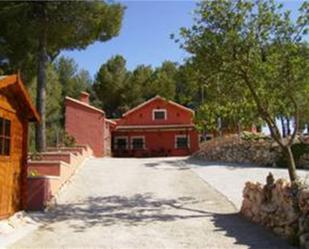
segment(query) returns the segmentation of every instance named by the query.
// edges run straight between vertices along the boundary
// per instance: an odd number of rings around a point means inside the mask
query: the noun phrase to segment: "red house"
[[[74,137],[78,144],[85,144],[89,145],[92,149],[95,156],[100,157],[112,154],[111,153],[111,130],[116,124],[112,121],[107,119],[103,110],[97,108],[89,104],[89,94],[83,91],[80,96],[80,101],[66,96],[65,103],[65,129],[68,134]]]
[[[165,99],[158,95],[123,114],[121,119],[117,120],[115,129],[113,132],[113,156],[133,156],[137,157],[150,156],[180,156],[189,155],[198,150],[199,146],[199,137],[194,124],[194,111],[176,103]]]

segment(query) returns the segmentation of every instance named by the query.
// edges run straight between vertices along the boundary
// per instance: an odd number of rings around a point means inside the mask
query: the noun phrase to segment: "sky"
[[[193,23],[193,12],[197,2],[186,0],[174,0],[166,1],[162,0],[158,1],[141,0],[139,1],[121,1],[122,4],[126,6],[125,14],[119,36],[112,39],[106,42],[97,42],[80,51],[64,51],[61,55],[73,58],[81,68],[88,70],[91,76],[94,77],[100,66],[113,56],[120,54],[127,60],[127,67],[130,71],[140,64],[150,65],[154,67],[160,66],[165,60],[169,60],[177,62],[181,64],[188,54],[175,43],[169,36],[173,33],[177,35],[181,27],[190,27]],[[292,18],[296,13],[303,0],[280,0],[287,8],[292,10]]]

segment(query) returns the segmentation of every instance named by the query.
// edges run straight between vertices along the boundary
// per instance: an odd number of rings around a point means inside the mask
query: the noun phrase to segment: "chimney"
[[[80,101],[83,102],[87,104],[89,104],[89,93],[83,91],[83,92],[80,93]]]

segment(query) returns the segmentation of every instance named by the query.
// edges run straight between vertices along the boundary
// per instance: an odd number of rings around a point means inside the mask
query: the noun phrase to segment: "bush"
[[[270,140],[273,139],[269,136],[265,135],[261,133],[256,133],[245,131],[241,133],[241,139],[248,141],[266,140]]]
[[[72,147],[76,145],[76,141],[74,137],[69,135],[70,134],[66,133],[64,134],[64,138],[63,140],[64,146],[68,147]]]
[[[302,168],[302,167],[299,163],[300,158],[305,154],[309,154],[309,144],[303,143],[296,143],[291,146],[291,149],[294,156],[294,158],[296,165],[297,168]],[[288,160],[286,155],[283,151],[281,155],[279,158],[276,163],[277,166],[280,167],[286,168],[288,164]]]

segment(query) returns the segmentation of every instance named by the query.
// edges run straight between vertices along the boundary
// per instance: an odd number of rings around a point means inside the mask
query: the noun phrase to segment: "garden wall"
[[[195,155],[196,157],[210,161],[217,161],[235,163],[252,163],[257,165],[266,166],[274,166],[275,162],[277,161],[280,154],[280,148],[274,143],[269,139],[246,140],[237,135],[231,135],[226,137],[219,137],[201,144],[200,149]]]
[[[295,244],[300,243],[301,247],[304,248],[309,249],[309,186],[303,185],[297,193],[294,187],[286,180],[282,179],[274,180],[271,174],[267,177],[267,182],[264,186],[260,183],[247,182],[243,192],[243,201],[240,213],[252,221],[264,225],[276,233],[288,239]]]
[[[219,137],[201,144],[200,149],[194,156],[201,159],[209,161],[215,161],[233,163],[247,163],[262,166],[271,166],[286,167],[286,163],[282,157],[282,153],[280,147],[269,137],[258,134],[250,133],[246,132],[241,135],[232,135],[224,137]],[[302,143],[296,140],[296,144],[292,148],[298,167],[303,168],[309,168],[309,152],[308,154],[309,147],[308,142],[302,141]]]
[[[93,153],[89,146],[77,145],[73,147],[49,148],[47,152],[32,155],[31,154],[27,164],[28,174],[28,197],[27,210],[42,210],[52,202],[59,191],[69,180],[76,172],[76,171],[86,158],[89,158]]]

